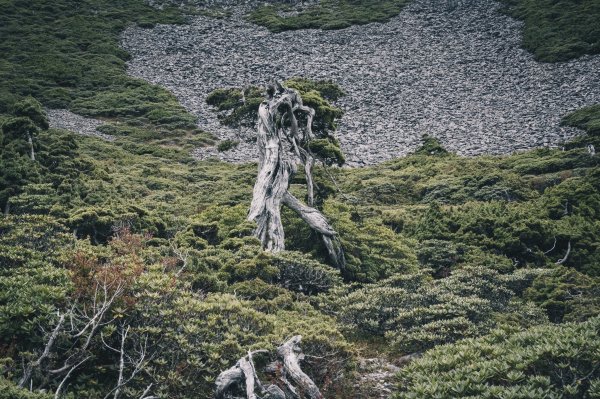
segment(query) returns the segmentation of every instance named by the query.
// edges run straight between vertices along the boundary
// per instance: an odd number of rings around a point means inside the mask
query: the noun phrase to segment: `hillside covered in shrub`
[[[346,269],[332,267],[323,244],[294,212],[283,210],[287,251],[275,254],[263,251],[247,217],[257,165],[193,159],[189,149],[214,141],[166,89],[126,76],[127,54],[118,47],[118,34],[127,24],[182,23],[193,8],[151,8],[140,0],[75,2],[67,0],[6,1],[0,11],[0,48],[5,56],[0,65],[0,398],[212,398],[216,377],[252,350],[273,350],[292,336],[302,334],[303,368],[328,398],[378,398],[373,381],[362,384],[360,360],[371,355],[399,365],[407,355],[414,361],[400,370],[392,398],[501,398],[591,398],[600,396],[600,159],[593,148],[600,148],[600,109],[594,105],[564,116],[563,123],[584,129],[581,136],[559,148],[542,148],[505,156],[462,157],[447,151],[437,139],[424,135],[422,146],[410,156],[359,169],[337,167],[344,161],[333,131],[342,112],[334,103],[344,92],[334,83],[295,78],[286,83],[299,91],[317,111],[316,125],[324,132],[320,148],[313,149],[325,160],[315,167],[315,203],[338,232],[346,255]],[[207,99],[224,123],[242,123],[254,113],[264,94],[261,87],[216,89]],[[117,138],[111,142],[49,127],[47,108],[63,108],[104,121],[100,130]],[[384,20],[395,13],[401,2],[391,2],[365,22]],[[300,170],[289,190],[304,199],[306,178]],[[374,5],[350,1],[337,4],[362,15]],[[262,367],[272,359],[257,354],[256,364]],[[319,23],[335,17],[330,9]],[[300,21],[295,29],[311,27]]]

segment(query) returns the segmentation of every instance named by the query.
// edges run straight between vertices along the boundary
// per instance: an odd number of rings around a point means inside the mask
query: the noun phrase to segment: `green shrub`
[[[333,300],[335,309],[339,316],[341,322],[351,329],[368,334],[385,335],[396,350],[402,353],[419,352],[441,344],[453,342],[466,337],[475,337],[483,335],[495,326],[495,316],[507,313],[517,313],[511,302],[511,298],[516,298],[540,271],[502,275],[492,270],[481,267],[466,267],[455,271],[448,277],[437,280],[430,280],[427,269],[415,275],[396,275],[378,283],[369,285]],[[546,321],[541,312],[533,313],[537,316],[525,321],[530,325]]]
[[[457,263],[461,261],[461,257],[463,250],[454,243],[450,241],[440,240],[426,240],[421,243],[417,251],[417,257],[421,265],[432,270],[435,277],[445,277],[449,275],[451,270]]]
[[[38,392],[32,392],[27,389],[19,388],[11,382],[3,378],[0,378],[0,399],[50,399],[54,397],[54,396],[48,393]]]
[[[285,252],[274,256],[274,265],[278,268],[279,272],[276,279],[277,284],[287,289],[308,295],[312,295],[328,291],[335,286],[341,283],[341,279],[339,275],[339,271],[315,261],[306,256],[299,253]]]
[[[596,22],[600,17],[600,4],[594,0],[563,0],[559,1],[545,0],[503,0],[506,12],[513,17],[524,20],[525,26],[523,37],[523,46],[534,54],[537,60],[548,62],[564,61],[579,57],[585,54],[596,54],[600,52],[600,30]]]
[[[241,90],[234,88],[228,89],[217,89],[213,91],[207,96],[206,100],[207,104],[217,107],[217,109],[221,111],[233,109],[239,106],[243,99]]]
[[[62,259],[59,248],[67,248],[74,244],[74,239],[58,221],[51,217],[38,215],[26,215],[22,216],[10,216],[0,218],[0,342],[4,345],[18,344],[18,348],[22,350],[31,349],[32,345],[39,344],[38,329],[52,319],[55,310],[64,300],[71,287],[66,270],[58,267]]]
[[[539,304],[545,308],[551,321],[558,323],[565,321],[582,321],[600,314],[600,280],[578,272],[572,269],[560,266],[550,274],[540,276],[535,279],[532,285],[525,293],[525,297]]]
[[[310,150],[317,158],[322,160],[327,165],[337,164],[338,166],[342,166],[345,162],[345,158],[340,148],[339,141],[333,137],[329,137],[324,139],[318,139],[310,141],[308,146]]]
[[[463,340],[454,344],[441,346],[428,352],[400,371],[398,387],[399,391],[393,398],[464,398],[468,397],[487,398],[596,398],[600,392],[600,372],[597,361],[600,348],[600,317],[580,324],[546,325],[534,327],[521,332],[497,330],[482,338]]]
[[[586,133],[592,136],[600,136],[600,104],[582,108],[564,117],[562,121],[563,124],[580,128],[586,131]]]
[[[449,154],[447,150],[442,146],[439,140],[435,138],[425,134],[422,138],[423,142],[422,146],[415,151],[415,154],[419,154],[435,156],[443,156]]]
[[[328,30],[341,29],[354,25],[361,25],[376,22],[386,22],[398,14],[409,1],[407,0],[325,0],[312,5],[295,10],[288,5],[265,5],[257,8],[248,15],[248,19],[256,24],[264,26],[273,32],[279,32],[290,30],[313,28]],[[299,11],[292,15],[284,16],[284,12]]]
[[[231,140],[223,140],[217,145],[217,149],[219,152],[223,152],[228,151],[236,147],[239,143],[239,141]]]

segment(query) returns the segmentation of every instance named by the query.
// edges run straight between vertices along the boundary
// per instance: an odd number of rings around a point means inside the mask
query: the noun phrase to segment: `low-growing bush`
[[[600,396],[600,371],[598,367],[598,354],[600,350],[600,318],[596,317],[586,322],[537,326],[524,331],[495,330],[485,337],[474,339],[466,339],[450,345],[444,345],[430,351],[402,370],[399,375],[398,392],[392,398],[464,398],[468,397],[487,398],[590,398]]]
[[[290,30],[313,28],[328,30],[342,29],[355,25],[362,25],[374,22],[386,22],[398,14],[409,1],[407,0],[324,0],[312,5],[296,9],[286,4],[266,5],[259,7],[251,12],[248,17],[250,21],[266,27],[273,32],[279,32]],[[291,11],[297,11],[288,15],[284,14]]]
[[[370,334],[385,335],[396,350],[402,353],[419,352],[441,344],[450,343],[466,337],[475,337],[483,335],[496,325],[495,315],[501,315],[505,313],[517,313],[510,299],[517,298],[522,292],[541,271],[532,270],[527,273],[519,272],[514,274],[502,275],[492,270],[481,267],[466,267],[455,271],[448,277],[433,281],[426,270],[414,275],[397,275],[375,284],[368,285],[334,300],[334,307],[341,322],[352,330]],[[537,315],[525,321],[530,325],[542,323],[547,320],[541,312],[533,313]]]
[[[510,15],[524,21],[523,46],[534,54],[538,60],[548,62],[564,61],[579,57],[585,54],[600,54],[600,31],[595,23],[600,17],[600,4],[592,0],[564,0],[556,2],[551,0],[502,0],[505,6],[504,11]]]

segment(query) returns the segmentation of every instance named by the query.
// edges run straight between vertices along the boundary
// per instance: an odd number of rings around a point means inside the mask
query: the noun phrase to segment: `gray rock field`
[[[100,138],[109,141],[114,141],[116,137],[102,133],[96,128],[105,123],[103,121],[82,116],[63,109],[51,109],[47,111],[50,127],[55,128],[69,130],[83,135],[99,137]]]
[[[239,162],[254,160],[256,156],[252,131],[227,128],[221,125],[212,109],[204,102],[208,93],[219,87],[239,87],[251,84],[263,85],[273,80],[299,76],[317,79],[330,79],[339,84],[348,94],[337,103],[345,112],[337,133],[350,166],[369,165],[405,155],[417,147],[424,132],[436,137],[449,149],[463,155],[504,154],[541,146],[555,146],[581,132],[558,125],[565,113],[600,101],[600,56],[587,56],[568,63],[547,64],[534,61],[532,55],[520,48],[521,23],[499,13],[497,3],[492,0],[474,1],[451,10],[434,1],[416,0],[388,23],[377,23],[334,31],[304,30],[274,34],[243,19],[240,11],[225,19],[196,16],[189,25],[159,25],[152,29],[131,27],[122,35],[122,44],[133,56],[127,67],[130,74],[170,89],[187,109],[198,116],[199,127],[215,134],[218,138],[240,140],[240,146],[220,154],[213,148],[195,150],[196,157],[218,156],[226,161]]]

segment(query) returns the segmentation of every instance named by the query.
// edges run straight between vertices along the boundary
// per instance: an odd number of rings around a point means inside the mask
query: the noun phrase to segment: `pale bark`
[[[216,380],[216,389],[215,398],[218,399],[224,398],[228,391],[230,391],[232,386],[237,385],[243,381],[244,374],[238,363],[229,369],[224,371],[220,373]]]
[[[59,399],[61,395],[64,386],[69,377],[70,377],[71,373],[85,362],[91,358],[93,356],[88,356],[84,358],[84,359],[70,367],[70,368],[65,376],[61,381],[55,392],[54,399]]]
[[[557,265],[564,264],[562,263],[566,262],[570,254],[571,250],[571,241],[568,242],[568,247],[565,256],[557,261],[556,262]]]
[[[33,141],[31,134],[28,134],[28,142],[30,146],[30,159],[33,161],[35,161],[35,155]]]
[[[308,399],[322,399],[323,397],[319,390],[310,377],[303,372],[298,362],[302,360],[303,356],[299,347],[302,337],[299,335],[293,337],[277,349],[277,354],[283,363],[285,372],[298,387],[300,391],[305,394]]]
[[[265,388],[258,378],[252,359],[252,354],[265,351],[250,352],[229,369],[224,371],[216,378],[215,399],[235,398],[235,390],[245,392],[245,399],[259,399],[255,391],[257,386],[263,398],[276,399],[322,399],[323,397],[318,388],[311,378],[302,371],[299,363],[304,357],[298,345],[301,341],[301,335],[293,337],[276,349],[277,360],[267,366],[266,371],[274,376],[274,383]]]
[[[41,365],[44,360],[49,356],[52,349],[55,341],[59,334],[63,325],[66,315],[62,314],[59,319],[56,326],[51,334],[45,347],[43,352],[38,359],[30,363],[26,368],[23,375],[18,384],[18,387],[22,387],[30,380],[33,370]]]
[[[303,105],[301,97],[297,91],[279,87],[279,91],[272,90],[269,99],[260,105],[258,113],[258,129],[257,142],[259,150],[259,169],[253,192],[253,197],[247,219],[257,223],[255,234],[266,251],[277,252],[285,249],[284,240],[285,236],[280,214],[282,203],[296,212],[310,227],[321,235],[333,263],[340,268],[345,268],[345,260],[341,246],[336,233],[321,212],[312,207],[314,200],[314,186],[312,176],[312,170],[315,160],[307,145],[308,141],[313,138],[312,123],[315,113],[313,109]],[[306,176],[309,207],[303,204],[288,192],[290,180],[297,171],[297,163],[303,163]],[[301,130],[295,113],[302,113],[306,115],[307,125]]]
[[[258,385],[260,390],[263,391],[264,389],[257,376],[253,365],[252,356],[254,354],[268,352],[265,350],[257,350],[259,351],[249,352],[248,355],[240,359],[234,366],[229,369],[224,371],[217,377],[216,382],[215,398],[219,399],[224,398],[235,387],[245,384],[246,397],[249,399],[256,399],[256,394],[254,393],[255,385]]]

